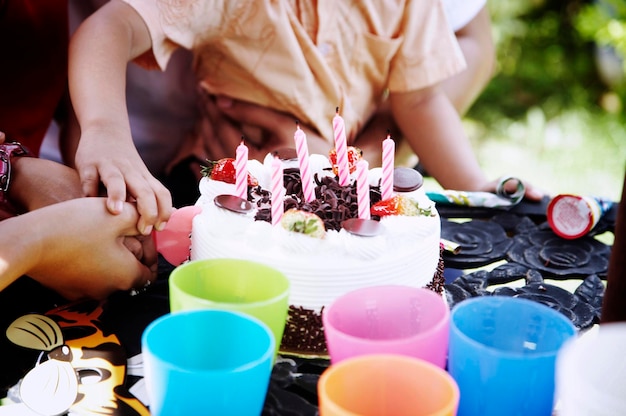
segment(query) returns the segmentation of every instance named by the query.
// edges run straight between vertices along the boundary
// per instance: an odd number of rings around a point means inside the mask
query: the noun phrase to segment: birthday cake
[[[399,168],[394,169],[394,190],[392,200],[381,201],[380,187],[382,168],[367,170],[371,211],[370,219],[359,219],[354,171],[350,175],[350,183],[346,186],[339,185],[331,159],[323,155],[310,155],[309,165],[314,183],[315,197],[308,202],[304,196],[297,156],[293,149],[284,149],[275,155],[268,155],[263,162],[252,160],[247,161],[248,184],[244,199],[234,196],[237,184],[225,182],[224,173],[232,169],[233,159],[225,159],[208,169],[199,186],[201,195],[196,204],[203,209],[192,221],[190,260],[217,258],[237,258],[260,262],[282,271],[290,280],[290,311],[281,346],[282,352],[311,353],[326,353],[321,320],[321,310],[342,294],[367,286],[390,284],[432,288],[440,292],[443,285],[440,249],[440,219],[433,203],[421,189],[421,175],[413,169]],[[272,223],[272,185],[272,163],[280,159],[284,188],[283,211],[281,222]]]

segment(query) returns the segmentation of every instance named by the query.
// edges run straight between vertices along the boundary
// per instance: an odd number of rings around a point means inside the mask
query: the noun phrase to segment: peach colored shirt
[[[317,129],[322,136],[333,142],[332,119],[338,106],[345,121],[348,136],[352,138],[367,121],[387,92],[406,92],[433,85],[464,69],[465,65],[460,49],[448,26],[440,0],[308,0],[124,0],[137,10],[144,20],[152,37],[154,60],[164,70],[173,51],[180,46],[194,51],[196,72],[205,88],[212,94],[220,94],[252,102],[289,113],[302,122]]]

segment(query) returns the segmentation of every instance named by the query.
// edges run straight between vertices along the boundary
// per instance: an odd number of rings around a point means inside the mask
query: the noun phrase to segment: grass
[[[523,119],[514,120],[502,118],[490,125],[474,119],[466,118],[464,122],[480,163],[489,177],[497,177],[504,174],[510,174],[528,181],[552,195],[563,193],[570,193],[607,198],[616,201],[620,201],[626,168],[626,129],[618,116],[605,113],[592,113],[584,109],[566,110],[549,121],[540,108],[536,107],[530,109]]]

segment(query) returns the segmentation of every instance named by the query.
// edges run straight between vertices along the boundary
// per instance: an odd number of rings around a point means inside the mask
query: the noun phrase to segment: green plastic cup
[[[286,276],[279,271],[266,265],[251,261],[236,259],[207,259],[192,261],[179,266],[171,273],[169,281],[170,307],[171,312],[202,309],[215,309],[236,311],[251,315],[264,322],[271,330],[275,337],[276,351],[278,353],[287,318],[290,283]]]

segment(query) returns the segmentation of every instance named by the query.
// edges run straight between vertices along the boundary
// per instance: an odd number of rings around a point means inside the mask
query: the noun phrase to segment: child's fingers
[[[154,227],[158,230],[162,230],[165,226],[169,220],[171,215],[173,211],[173,207],[171,194],[168,189],[163,186],[158,180],[151,178],[152,186],[155,193],[158,212],[156,222],[155,220]]]
[[[122,212],[123,204],[126,200],[126,183],[122,174],[117,170],[111,170],[101,174],[101,180],[106,189],[107,199],[107,209],[114,214],[118,214]]]
[[[171,194],[162,184],[150,176],[137,180],[128,176],[129,193],[135,198],[140,217],[137,226],[140,233],[144,235],[149,235],[154,227],[162,228],[169,218],[172,210]]]
[[[84,168],[80,169],[79,173],[80,177],[83,194],[86,196],[93,197],[98,196],[99,186],[99,177],[98,172],[96,166],[91,165]]]

